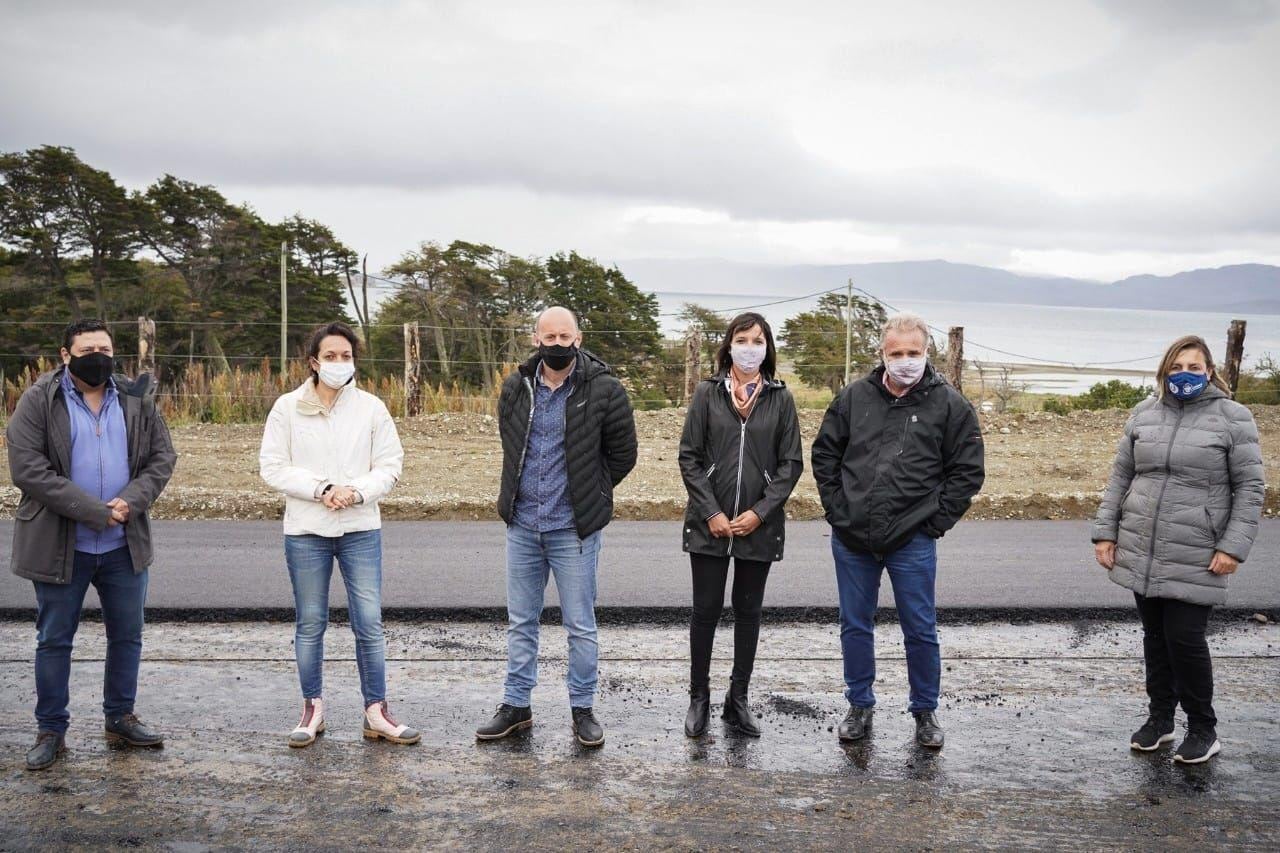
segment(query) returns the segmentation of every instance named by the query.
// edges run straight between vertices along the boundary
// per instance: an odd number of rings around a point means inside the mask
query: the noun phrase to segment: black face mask
[[[565,369],[575,360],[578,350],[577,346],[550,345],[543,344],[539,345],[539,353],[543,362],[551,369],[557,371]]]
[[[91,387],[96,388],[104,385],[111,377],[114,370],[114,362],[111,356],[104,353],[95,352],[82,356],[71,356],[68,367],[72,375]]]

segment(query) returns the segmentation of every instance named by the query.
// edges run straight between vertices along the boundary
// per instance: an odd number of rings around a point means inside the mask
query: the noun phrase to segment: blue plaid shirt
[[[575,522],[569,491],[564,443],[566,404],[573,390],[576,368],[559,387],[553,390],[543,383],[543,368],[540,362],[535,378],[533,412],[515,505],[513,523],[537,533],[574,528]]]

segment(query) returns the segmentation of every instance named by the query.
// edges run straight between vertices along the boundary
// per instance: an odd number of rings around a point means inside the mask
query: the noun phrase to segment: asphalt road
[[[964,521],[941,541],[937,600],[940,609],[1081,610],[1133,607],[1131,593],[1109,582],[1093,560],[1087,522]],[[157,556],[151,576],[148,604],[153,609],[198,610],[272,610],[293,607],[279,522],[172,521],[155,523]],[[384,607],[398,609],[502,608],[505,604],[504,530],[498,522],[388,522],[384,529]],[[599,573],[598,605],[603,608],[670,608],[690,605],[689,561],[680,549],[679,525],[673,522],[618,522],[607,528]],[[828,527],[821,521],[790,524],[785,559],[773,569],[765,601],[768,608],[834,608],[837,604]],[[1251,558],[1232,581],[1229,607],[1273,610],[1280,607],[1280,520],[1265,520]],[[34,608],[33,586],[9,573],[10,521],[0,522],[0,611]],[[346,606],[341,583],[335,569],[331,606]],[[893,604],[887,576],[882,585],[881,605]],[[556,604],[554,585],[549,585],[547,603]],[[86,605],[98,605],[92,589]]]

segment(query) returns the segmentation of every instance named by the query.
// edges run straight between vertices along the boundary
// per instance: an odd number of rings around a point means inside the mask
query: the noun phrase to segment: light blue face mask
[[[1176,398],[1183,401],[1191,400],[1199,396],[1207,386],[1210,378],[1205,374],[1184,371],[1170,374],[1167,379],[1167,390]]]

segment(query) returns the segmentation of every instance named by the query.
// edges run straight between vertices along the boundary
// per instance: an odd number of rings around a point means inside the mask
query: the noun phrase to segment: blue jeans
[[[935,586],[937,562],[936,541],[920,532],[898,550],[881,557],[865,552],[852,551],[833,533],[831,539],[840,601],[841,639],[846,698],[852,706],[870,709],[876,702],[873,687],[875,676],[874,618],[876,612],[882,570],[887,569],[893,590],[896,609],[904,640],[910,690],[910,712],[931,711],[937,709],[941,671],[940,655],[936,629]]]
[[[285,540],[286,560],[293,588],[296,613],[295,652],[303,697],[307,699],[321,698],[323,682],[324,638],[329,616],[328,597],[333,565],[336,558],[346,589],[350,622],[356,641],[356,655],[363,699],[366,706],[385,700],[385,645],[380,602],[382,558],[380,530],[348,533],[339,537],[324,537],[316,535],[286,535]]]
[[[514,524],[507,527],[508,666],[503,700],[507,705],[529,707],[531,693],[537,682],[537,659],[539,644],[539,623],[549,574],[553,574],[561,606],[563,624],[567,632],[569,657],[567,680],[570,703],[573,707],[591,707],[597,683],[598,647],[594,606],[596,595],[596,571],[602,536],[599,531],[581,540],[574,529],[566,529],[539,533]]]
[[[91,582],[98,592],[107,642],[107,651],[104,672],[103,709],[105,717],[114,718],[133,712],[141,657],[144,608],[149,576],[147,572],[136,573],[127,546],[101,555],[75,551],[71,581],[66,584],[34,582],[37,604],[37,648],[35,658],[37,701],[35,713],[39,730],[65,733],[68,728],[69,680],[73,642],[80,620],[85,595]]]

